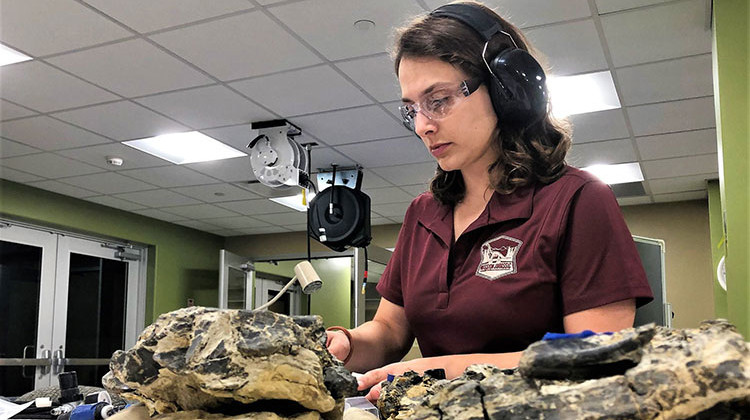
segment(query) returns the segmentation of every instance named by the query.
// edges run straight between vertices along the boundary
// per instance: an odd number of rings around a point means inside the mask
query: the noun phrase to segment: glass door
[[[3,224],[0,230],[0,327],[0,396],[19,396],[38,387],[49,385],[49,374],[51,362],[53,304],[55,266],[57,235],[21,227]]]
[[[219,308],[228,309],[252,309],[254,300],[253,294],[254,274],[254,266],[248,259],[221,249],[220,254],[219,302]]]
[[[138,277],[140,266],[140,255],[134,251],[121,252],[116,256],[117,250],[106,247],[101,243],[77,238],[61,237],[58,246],[59,252],[57,274],[53,359],[58,362],[53,368],[53,383],[57,382],[56,376],[63,371],[76,371],[80,385],[101,386],[101,378],[108,370],[109,360],[115,350],[126,348],[134,342],[134,333],[138,331],[136,323]]]

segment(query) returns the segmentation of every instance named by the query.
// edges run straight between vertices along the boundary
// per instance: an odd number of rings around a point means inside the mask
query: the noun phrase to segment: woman
[[[439,167],[428,192],[417,197],[408,208],[394,254],[377,287],[382,298],[374,320],[350,331],[337,326],[329,330],[328,349],[352,371],[367,373],[360,378],[360,390],[371,388],[368,399],[377,399],[380,382],[389,374],[444,368],[449,379],[460,375],[470,364],[487,363],[503,368],[516,367],[522,351],[546,332],[614,331],[633,326],[636,305],[648,302],[652,296],[632,239],[609,187],[585,172],[566,166],[564,160],[571,143],[568,134],[549,116],[543,71],[528,53],[528,46],[518,29],[481,4],[468,2],[444,6],[416,20],[398,33],[394,54],[396,71],[402,92],[404,124],[413,129],[436,160]],[[416,338],[424,358],[399,363]]]

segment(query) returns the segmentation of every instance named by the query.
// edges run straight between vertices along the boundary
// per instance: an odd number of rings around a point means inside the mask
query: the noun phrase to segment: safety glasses
[[[401,105],[399,108],[404,126],[413,131],[415,130],[415,121],[417,113],[421,113],[431,120],[439,120],[444,118],[449,115],[454,108],[467,99],[470,95],[476,91],[481,84],[481,79],[475,80],[464,80],[457,85],[453,84],[438,85],[429,92],[422,96],[419,101],[414,103]]]

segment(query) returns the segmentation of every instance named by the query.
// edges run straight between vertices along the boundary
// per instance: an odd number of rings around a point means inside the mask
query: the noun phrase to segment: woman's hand
[[[326,346],[329,352],[340,361],[344,361],[351,352],[351,344],[347,336],[341,331],[332,330],[330,331],[326,331],[327,337]]]
[[[387,379],[388,374],[396,376],[401,375],[408,371],[414,371],[422,375],[427,370],[441,368],[446,370],[446,376],[448,376],[448,372],[454,370],[448,367],[456,356],[444,356],[442,357],[422,358],[404,362],[400,362],[387,365],[381,368],[371,370],[358,378],[358,390],[363,390],[370,389],[366,397],[370,402],[375,403],[379,397],[381,388],[381,382]],[[451,377],[458,376],[459,373]]]

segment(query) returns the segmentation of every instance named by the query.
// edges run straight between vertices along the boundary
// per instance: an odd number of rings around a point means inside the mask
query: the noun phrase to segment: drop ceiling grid
[[[218,139],[242,151],[251,134],[241,113],[228,121],[223,114],[202,123],[177,115],[172,108],[154,105],[157,99],[187,95],[192,90],[225,88],[266,112],[269,117],[289,117],[292,122],[299,121],[307,140],[319,142],[322,161],[340,161],[349,164],[365,162],[365,190],[373,190],[376,197],[384,191],[392,191],[400,200],[424,190],[435,165],[419,141],[402,128],[395,110],[398,88],[385,48],[346,53],[334,44],[326,45],[317,34],[292,24],[298,16],[284,15],[283,10],[306,9],[312,1],[248,1],[248,8],[236,0],[224,10],[201,10],[197,17],[163,19],[165,23],[134,29],[124,15],[106,16],[103,0],[71,2],[71,13],[82,14],[110,28],[108,37],[88,42],[70,40],[44,52],[34,65],[50,69],[49,83],[56,77],[71,81],[70,87],[83,83],[94,91],[103,90],[104,96],[88,99],[61,105],[21,102],[21,97],[2,98],[0,156],[1,176],[21,182],[33,183],[73,195],[87,195],[92,185],[82,181],[110,172],[138,183],[145,182],[150,189],[144,190],[95,195],[85,199],[116,207],[118,203],[151,214],[178,220],[205,220],[171,215],[167,208],[207,204],[225,205],[246,201],[247,194],[260,200],[275,193],[241,183],[239,178],[253,179],[248,166],[241,164],[240,159],[226,170],[221,163],[194,164],[178,167],[147,155],[129,157],[130,167],[113,169],[103,162],[105,148],[134,136],[147,136],[160,126],[181,130],[198,128],[205,133],[231,133]],[[565,13],[542,15],[538,14],[540,0],[510,3],[490,0],[489,5],[507,4],[516,16],[537,16],[538,22],[528,17],[523,25],[532,33],[552,32],[556,28],[582,28],[591,21],[596,25],[603,54],[609,59],[606,66],[612,71],[624,108],[590,115],[578,115],[571,118],[577,126],[571,160],[595,160],[598,154],[615,162],[627,160],[631,153],[653,173],[654,168],[680,158],[694,158],[710,171],[700,174],[662,171],[647,199],[654,202],[688,196],[685,190],[697,186],[701,177],[716,177],[710,166],[715,154],[715,122],[706,116],[713,113],[712,96],[705,78],[693,85],[687,83],[692,65],[705,69],[708,52],[697,48],[685,56],[679,55],[615,67],[601,21],[605,18],[625,19],[642,12],[659,13],[660,7],[672,10],[698,10],[697,3],[703,0],[637,1],[623,6],[624,10],[599,15],[590,9],[588,14],[579,10],[582,3],[594,8],[598,3],[577,0],[575,5],[568,0],[545,1],[548,11],[560,7],[569,7]],[[238,20],[256,14],[265,16],[273,26],[306,49],[318,61],[291,68],[280,67],[263,74],[223,79],[165,45],[170,35]],[[117,93],[100,84],[55,65],[66,59],[136,41],[144,42],[206,78],[196,86],[158,88],[148,92],[134,90]],[[286,115],[260,99],[251,88],[239,89],[267,79],[293,77],[295,73],[317,68],[335,75],[331,95],[335,98],[339,86],[352,86],[354,90],[342,97],[326,106],[312,106],[296,115]],[[81,130],[92,138],[101,138],[102,144],[79,144],[61,149],[41,137],[19,139],[19,135],[6,136],[3,128],[8,122],[23,125],[22,120],[42,117],[73,126],[72,131]],[[132,176],[142,170],[158,167],[188,169],[199,174],[201,193],[189,193],[191,186],[166,186]],[[654,94],[645,86],[639,86],[640,91],[631,90],[626,86],[659,68],[681,71],[681,79],[666,90]],[[652,124],[634,128],[629,112],[645,116],[656,109],[671,119],[686,109],[700,121],[691,125],[682,123]],[[151,121],[149,130],[135,130],[110,116],[129,111]],[[398,207],[384,202],[373,202],[373,217],[381,218],[375,206],[390,220],[399,222],[403,216],[398,214]],[[241,189],[243,194],[230,197],[231,201],[212,196],[208,185],[222,185]],[[404,7],[422,10],[434,7],[438,2],[415,1]],[[329,7],[317,13],[336,14],[334,2],[325,1],[316,4]],[[226,233],[237,229],[207,223],[203,227]],[[373,76],[362,77],[362,66],[381,67]],[[685,146],[676,151],[657,153],[662,142],[672,149],[677,145]],[[368,129],[360,123],[369,115],[378,122]],[[239,217],[255,213],[250,206],[240,212],[228,209]],[[44,167],[51,159],[65,168]],[[666,85],[655,78],[647,82],[655,86]],[[411,166],[411,175],[395,176]],[[641,204],[642,200],[629,199],[620,202]],[[160,194],[170,198],[160,201],[155,197]],[[336,121],[336,116],[354,116]],[[679,20],[683,24],[696,16]],[[710,102],[710,113],[703,112]],[[246,231],[267,227],[248,227]],[[632,152],[626,147],[628,140],[632,147]],[[638,21],[629,24],[637,29]],[[18,48],[29,53],[31,48]],[[15,47],[5,39],[0,40]]]

